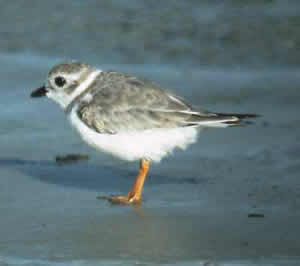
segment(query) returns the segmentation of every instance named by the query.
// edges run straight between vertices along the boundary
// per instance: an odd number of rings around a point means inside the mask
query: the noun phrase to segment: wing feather
[[[228,126],[230,121],[236,124],[239,118],[232,115],[222,115],[201,110],[195,110],[182,99],[171,93],[163,89],[153,82],[117,72],[109,71],[111,72],[102,72],[89,91],[93,96],[92,100],[87,102],[81,100],[78,106],[77,113],[80,119],[89,127],[100,133],[106,133],[113,134],[132,130],[137,131],[158,128],[171,128],[189,126],[209,126],[214,123],[224,123]]]

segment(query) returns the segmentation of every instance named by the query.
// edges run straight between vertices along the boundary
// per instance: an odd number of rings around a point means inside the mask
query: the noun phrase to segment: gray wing
[[[215,119],[215,114],[202,111],[195,111],[181,99],[161,88],[156,84],[146,80],[120,73],[119,72],[102,72],[88,92],[94,96],[90,102],[81,101],[77,110],[77,114],[83,122],[91,128],[100,133],[108,133],[113,134],[130,130],[138,131],[156,128],[170,128],[199,125],[199,121],[205,121],[209,119]]]

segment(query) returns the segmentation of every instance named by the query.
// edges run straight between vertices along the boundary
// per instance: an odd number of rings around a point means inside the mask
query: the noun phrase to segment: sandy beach
[[[134,1],[125,8],[121,2],[114,6],[108,5],[101,10],[107,15],[98,21],[92,5],[79,7],[75,3],[69,11],[75,19],[59,27],[63,13],[57,8],[37,5],[36,12],[42,26],[30,23],[33,12],[30,8],[20,11],[16,3],[1,11],[2,19],[13,34],[7,33],[0,47],[0,56],[3,67],[0,73],[1,80],[0,115],[0,265],[56,265],[184,265],[227,266],[232,265],[293,266],[300,265],[300,178],[300,157],[299,88],[300,81],[297,49],[292,46],[288,52],[276,43],[276,38],[285,41],[285,30],[294,28],[296,20],[288,25],[280,23],[284,17],[291,19],[294,11],[278,3],[271,8],[267,2],[261,6],[274,20],[274,28],[282,30],[280,35],[268,35],[271,28],[267,14],[263,13],[257,23],[264,26],[266,43],[273,41],[273,56],[269,57],[262,43],[249,44],[249,54],[235,46],[235,38],[221,41],[224,56],[216,55],[216,39],[206,38],[201,49],[207,49],[206,53],[193,54],[198,48],[198,35],[185,35],[188,29],[178,28],[177,34],[183,38],[176,44],[166,44],[153,33],[158,39],[152,43],[143,35],[154,15],[146,12],[148,8]],[[123,162],[89,148],[72,129],[62,111],[46,98],[36,101],[29,97],[32,90],[43,84],[49,68],[67,58],[87,61],[102,69],[114,69],[151,79],[181,95],[195,106],[218,112],[253,112],[263,115],[252,125],[236,128],[203,130],[197,143],[185,151],[177,151],[159,164],[153,164],[145,184],[143,205],[139,208],[115,206],[96,198],[113,194],[127,193],[136,175],[138,164]],[[193,13],[186,20],[193,18],[202,26],[216,13],[224,15],[217,17],[221,23],[231,16],[219,10],[239,10],[245,12],[232,17],[231,25],[239,18],[241,29],[248,29],[245,22],[252,22],[250,16],[243,18],[241,14],[254,14],[259,8],[253,4],[247,12],[243,7],[220,7],[216,4],[205,4],[202,20]],[[124,9],[131,10],[140,24],[135,36],[126,25],[127,17],[119,20],[110,18],[109,14],[119,14]],[[68,164],[57,164],[55,157],[70,154],[87,155],[90,159]],[[99,22],[108,26],[107,36],[93,35]],[[52,39],[55,28],[65,41],[72,41],[63,49],[63,41]],[[55,12],[56,20],[45,17],[45,22],[41,18],[47,8]],[[15,12],[21,14],[17,21],[18,27],[13,26],[11,15]],[[142,53],[139,41],[143,36],[148,48]],[[81,49],[79,39],[85,36],[86,53]],[[175,47],[187,44],[186,51],[174,51]],[[33,41],[33,30],[39,35],[37,42]],[[75,34],[73,40],[68,33],[70,27]],[[90,20],[83,19],[80,15],[90,14]],[[171,18],[176,18],[176,9],[172,9]],[[247,45],[247,40],[242,38],[240,46]],[[196,26],[197,31],[204,33],[204,28]],[[101,46],[92,46],[96,41]]]

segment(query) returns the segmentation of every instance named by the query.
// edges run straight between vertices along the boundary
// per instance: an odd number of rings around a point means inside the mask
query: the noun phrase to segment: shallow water
[[[171,7],[147,4],[141,1],[115,1],[112,5],[88,1],[67,6],[65,1],[60,4],[38,3],[34,6],[13,2],[1,9],[1,20],[7,27],[0,44],[0,56],[3,67],[1,71],[0,126],[0,265],[207,265],[300,265],[299,239],[300,203],[299,158],[300,152],[299,99],[299,55],[296,11],[298,7],[297,1],[279,1],[249,2],[246,6],[233,1],[226,5],[219,1],[204,2],[200,6],[195,2],[177,4]],[[105,154],[97,153],[85,145],[67,122],[62,111],[48,99],[34,100],[29,98],[30,92],[43,83],[48,69],[63,58],[74,58],[92,63],[103,69],[115,69],[150,78],[181,95],[196,106],[218,112],[254,112],[264,115],[249,127],[222,129],[212,129],[201,132],[199,141],[185,152],[179,151],[152,167],[144,191],[144,205],[140,208],[114,207],[95,197],[128,192],[137,170],[137,164],[121,162]],[[86,162],[60,166],[55,163],[55,156],[72,153],[88,154],[91,159]],[[220,31],[233,32],[230,40],[217,37]],[[248,218],[249,213],[265,214],[263,218]],[[246,41],[254,35],[262,39],[253,43]],[[180,15],[192,8],[188,16]],[[193,27],[197,33],[189,32]]]

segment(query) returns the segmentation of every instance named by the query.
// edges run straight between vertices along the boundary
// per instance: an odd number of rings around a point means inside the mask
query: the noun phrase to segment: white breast
[[[171,129],[154,129],[142,131],[126,132],[115,134],[101,134],[91,129],[82,122],[77,115],[76,111],[76,107],[74,107],[69,115],[69,118],[73,127],[77,129],[81,136],[88,144],[97,149],[107,153],[111,154],[124,160],[131,161],[138,160],[143,158],[158,162],[165,156],[172,152],[176,148],[184,149],[190,144],[195,142],[200,128],[190,127],[186,127]]]

